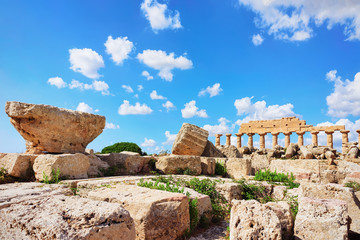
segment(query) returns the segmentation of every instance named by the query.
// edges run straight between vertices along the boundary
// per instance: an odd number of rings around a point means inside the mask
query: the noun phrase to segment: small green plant
[[[233,181],[237,183],[238,183],[240,188],[241,188],[241,192],[243,199],[248,200],[252,200],[252,199],[256,200],[260,202],[263,202],[267,200],[270,200],[269,197],[266,192],[265,186],[255,184],[251,184],[247,183],[245,179],[240,179],[242,180]],[[266,198],[265,199],[265,200],[262,199]]]
[[[1,169],[0,167],[0,184],[11,183],[15,181],[12,177],[9,176],[6,169],[2,167]]]
[[[273,183],[276,182],[280,182],[284,185],[291,189],[299,187],[300,184],[294,182],[295,178],[293,174],[291,173],[289,177],[289,174],[279,173],[275,172],[277,171],[271,172],[270,170],[266,169],[265,171],[260,170],[255,173],[255,175],[254,180],[261,181],[265,181]]]
[[[360,184],[354,181],[351,181],[344,184],[345,187],[353,188],[355,192],[356,191],[360,191]]]
[[[187,195],[189,199],[189,205],[190,223],[190,232],[193,232],[196,227],[198,224],[199,219],[198,218],[198,212],[197,208],[198,200],[197,198],[193,199],[190,198],[189,194],[187,194]]]
[[[46,184],[56,184],[60,182],[61,181],[60,174],[60,169],[58,168],[55,172],[55,169],[52,169],[51,174],[51,180],[50,178],[44,171],[43,173],[43,179],[44,180],[40,181]]]
[[[221,175],[223,177],[227,177],[227,170],[225,164],[226,163],[220,162],[217,161],[215,167],[215,175]]]
[[[298,196],[296,195],[294,196],[288,196],[286,200],[287,200],[288,204],[290,205],[290,209],[292,213],[294,219],[295,219],[298,212]]]

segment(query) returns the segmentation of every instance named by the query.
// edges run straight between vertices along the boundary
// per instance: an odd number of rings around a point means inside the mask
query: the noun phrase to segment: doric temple
[[[301,120],[296,117],[287,117],[279,119],[272,120],[268,120],[250,121],[250,122],[241,124],[239,131],[236,135],[237,137],[237,147],[241,148],[242,145],[241,138],[244,134],[248,135],[248,147],[253,149],[253,136],[258,133],[260,137],[260,149],[265,148],[265,134],[272,134],[272,147],[274,148],[278,143],[278,135],[282,132],[285,136],[285,147],[287,148],[290,143],[290,135],[295,132],[298,136],[298,145],[301,146],[305,143],[304,142],[303,136],[306,132],[310,132],[312,136],[312,144],[316,146],[318,145],[318,135],[320,131],[324,131],[327,135],[327,146],[333,148],[333,133],[336,131],[340,131],[342,134],[342,139],[343,145],[348,142],[348,134],[350,131],[345,129],[345,125],[325,126],[319,126],[307,125],[305,120]],[[215,145],[218,146],[220,145],[220,138],[223,134],[216,134],[215,136],[216,138]],[[232,134],[226,134],[226,146],[231,144],[230,138]],[[359,143],[360,141],[360,130],[356,130],[359,134]]]

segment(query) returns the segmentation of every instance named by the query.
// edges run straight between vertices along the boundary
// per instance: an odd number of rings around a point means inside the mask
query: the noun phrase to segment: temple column
[[[347,149],[346,143],[348,143],[348,133],[351,131],[347,130],[342,130],[340,131],[342,134],[342,153],[344,153],[348,150]]]
[[[248,136],[248,147],[251,149],[253,149],[253,137],[254,133],[249,133],[247,134]]]
[[[304,142],[303,135],[306,133],[302,131],[303,132],[296,132],[296,133],[298,136],[298,145],[299,147],[304,145]]]
[[[292,132],[286,132],[284,133],[285,137],[285,148],[289,148],[288,147],[290,144],[290,134],[291,136]]]
[[[319,133],[319,131],[311,131],[312,139],[312,143],[314,146],[318,146],[318,136],[317,136]]]
[[[275,146],[278,145],[278,137],[279,133],[277,132],[273,133],[271,133],[272,135],[272,149],[275,149]]]
[[[234,135],[238,136],[237,137],[237,147],[239,150],[242,146],[241,138],[243,134],[244,133],[238,133]]]
[[[333,135],[334,131],[325,131],[325,132],[327,135],[327,146],[331,148],[333,148]]]
[[[360,148],[360,130],[356,130],[356,131],[359,135],[358,136],[358,145]]]
[[[231,145],[231,135],[233,134],[226,134],[226,145],[229,146]]]
[[[215,146],[220,146],[220,136],[221,138],[222,134],[215,134],[216,139],[215,140]]]
[[[266,133],[259,133],[260,137],[260,149],[265,149],[265,137]]]

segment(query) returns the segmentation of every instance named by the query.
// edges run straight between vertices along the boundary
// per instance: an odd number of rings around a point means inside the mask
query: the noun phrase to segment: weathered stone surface
[[[192,124],[184,123],[178,133],[173,145],[172,149],[172,153],[178,155],[189,155],[200,156],[204,151],[205,147],[207,143],[209,133],[205,130]]]
[[[62,194],[71,189],[61,186],[52,186],[35,183],[17,183],[15,184],[0,185],[1,196],[0,197],[0,238],[3,239],[104,239],[127,239],[131,240],[135,239],[135,229],[133,220],[129,214],[120,204],[103,202],[77,197],[70,197]]]
[[[201,220],[199,219],[203,216],[205,221],[206,220],[209,223],[211,221],[212,217],[212,208],[210,196],[199,193],[194,190],[189,188],[185,188],[184,191],[185,195],[187,193],[189,194],[189,198],[193,200],[196,199],[197,199],[197,203],[196,207],[198,212],[198,219]]]
[[[298,145],[293,143],[291,143],[286,150],[285,155],[285,157],[289,159],[290,158],[291,158],[296,155],[297,149],[298,149]]]
[[[88,178],[87,172],[90,166],[89,158],[85,155],[80,153],[74,154],[63,154],[55,155],[51,154],[39,155],[35,160],[33,167],[34,173],[35,171],[35,176],[38,181],[43,181],[44,174],[49,177],[49,180],[53,179],[52,173],[53,169],[56,172],[58,168],[61,176],[66,177],[70,179],[84,178]]]
[[[156,168],[166,174],[178,174],[180,170],[185,171],[183,170],[189,169],[192,174],[195,175],[200,175],[202,170],[201,165],[201,161],[200,157],[196,156],[173,155],[172,155],[168,155],[170,156],[164,156],[158,157],[156,164]]]
[[[87,145],[100,134],[105,126],[105,117],[83,112],[69,110],[47,105],[32,104],[17,102],[7,102],[5,108],[7,115],[11,117],[10,121],[21,135],[27,142],[27,153],[40,153],[44,151],[52,153],[69,153],[84,152]]]
[[[293,224],[289,205],[285,202],[261,204],[255,200],[251,200],[247,201],[243,200],[233,200],[232,205],[230,221],[230,240],[241,239],[290,239],[292,234],[291,231]]]
[[[304,146],[300,146],[300,152],[304,158],[305,159],[313,159],[314,157],[310,150],[306,147]]]
[[[105,201],[119,203],[128,211],[133,218],[135,223],[136,239],[161,239],[166,240],[175,239],[183,235],[186,229],[189,229],[189,206],[187,197],[182,194],[149,189],[131,185],[117,185],[110,188],[102,188],[89,192],[88,197],[92,199]]]
[[[242,198],[242,194],[241,196],[242,191],[237,183],[235,183],[229,182],[231,183],[226,183],[216,184],[215,189],[216,187],[216,191],[218,191],[230,204],[232,201],[233,200],[241,200]]]
[[[32,170],[32,166],[34,162],[35,158],[39,155],[29,154],[23,154],[9,153],[0,158],[0,168],[2,168],[6,169],[8,174],[11,176],[21,178],[26,178],[31,177],[32,174],[33,176]]]
[[[217,147],[224,156],[228,158],[240,158],[241,156],[240,152],[239,151],[236,147],[232,145],[229,146],[223,145]]]
[[[336,184],[316,184],[308,183],[306,184],[301,184],[300,187],[301,192],[301,196],[304,197],[323,199],[333,199],[345,201],[348,205],[348,209],[349,217],[351,218],[350,229],[352,231],[359,234],[360,232],[360,204],[359,200],[354,193],[353,189],[344,187],[340,185]]]
[[[87,172],[88,176],[91,177],[103,176],[103,171],[102,173],[101,169],[105,169],[104,170],[110,167],[108,163],[104,161],[103,161],[95,155],[91,154],[92,155],[87,155],[87,156],[89,160],[90,166]]]
[[[325,200],[321,199],[303,197],[300,199],[298,211],[295,222],[295,227],[294,231],[295,239],[307,240],[320,239],[334,240],[343,239],[348,239],[348,213],[347,204],[345,201],[329,199]]]
[[[216,147],[214,145],[211,141],[207,141],[207,143],[203,152],[201,156],[208,157],[225,157],[225,155]]]
[[[358,150],[357,146],[353,146],[353,148],[352,146],[346,155],[345,159],[346,158],[347,159],[351,159],[355,158],[359,156],[359,148]]]
[[[272,198],[278,200],[283,200],[285,197],[285,195],[287,191],[287,187],[285,186],[273,186],[273,189],[271,195]]]
[[[207,175],[214,175],[215,173],[215,169],[216,163],[215,158],[207,157],[201,157],[201,165],[202,173],[200,174]]]
[[[141,156],[140,157],[138,153],[128,152],[121,152],[121,153],[99,154],[95,156],[97,156],[103,161],[107,162],[111,167],[115,167],[115,175],[131,174],[135,174],[139,173],[143,171],[146,160],[146,158]]]
[[[237,179],[241,179],[245,177],[251,173],[251,162],[249,159],[237,158],[229,158],[226,163],[226,168],[228,173],[232,178]]]
[[[347,174],[341,171],[333,170],[325,170],[321,172],[321,183],[325,184],[330,183],[336,183],[340,184],[343,183],[344,180]]]
[[[248,146],[244,146],[242,147],[239,149],[238,149],[241,155],[242,154],[251,154],[250,148]]]
[[[254,153],[251,155],[244,155],[243,158],[246,159],[250,159],[251,163],[251,174],[254,175],[255,175],[256,172],[260,170],[268,169],[270,165],[270,161],[271,162],[267,156],[268,155],[261,155]]]

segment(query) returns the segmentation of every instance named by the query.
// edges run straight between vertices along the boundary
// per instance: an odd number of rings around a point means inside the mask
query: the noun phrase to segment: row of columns
[[[327,135],[327,146],[333,148],[333,136],[334,130],[324,131]],[[318,137],[319,131],[311,131],[312,139],[312,144],[318,147]],[[301,132],[295,132],[298,136],[298,145],[303,147],[304,141],[303,135],[305,134],[305,130]],[[274,148],[278,143],[278,138],[279,132],[274,132],[276,133],[272,133],[272,147]],[[342,143],[348,143],[348,136],[349,130],[341,130],[342,136]],[[285,149],[290,145],[290,135],[294,132],[286,132],[282,134],[286,135],[285,136]],[[260,149],[265,148],[265,135],[268,133],[259,133],[260,139]],[[248,147],[253,149],[253,137],[256,133],[248,133]],[[237,148],[242,148],[242,143],[241,138],[244,133],[236,133],[237,139]],[[223,134],[215,134],[216,139],[215,140],[215,145],[220,147],[220,138]],[[231,145],[231,138],[232,134],[226,134],[226,145],[229,146]],[[360,147],[360,130],[355,130],[359,134],[358,141]]]

